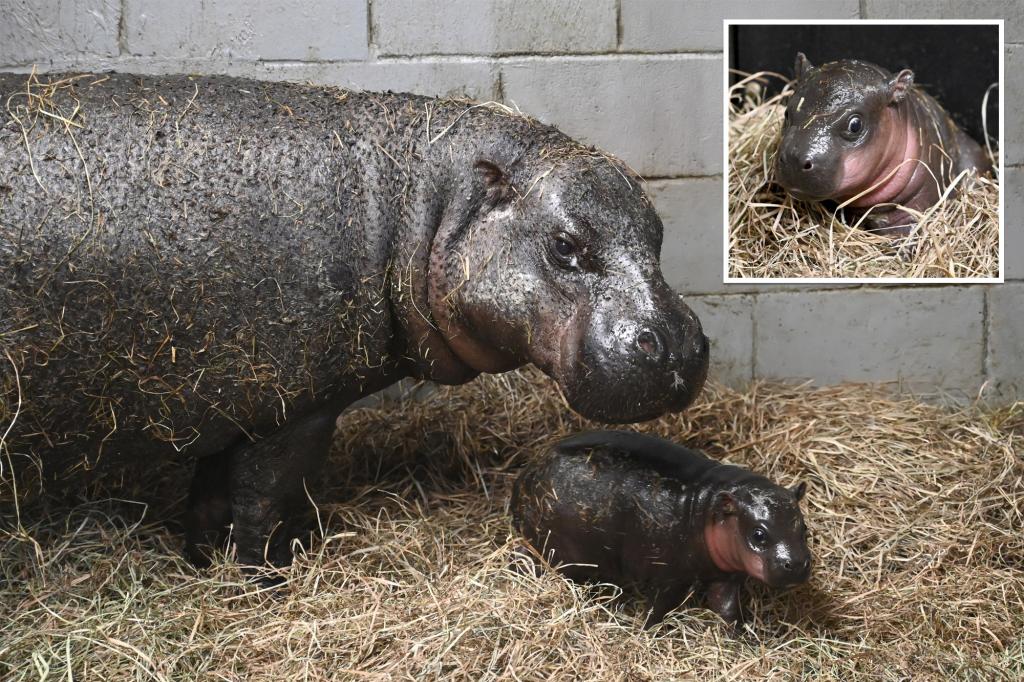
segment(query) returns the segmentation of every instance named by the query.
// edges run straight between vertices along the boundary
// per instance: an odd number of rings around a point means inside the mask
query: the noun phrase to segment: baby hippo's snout
[[[778,559],[775,575],[768,576],[767,583],[780,587],[799,584],[804,582],[809,578],[811,569],[811,558],[805,544],[795,549],[787,548]]]
[[[821,199],[829,197],[834,192],[837,181],[834,153],[829,151],[821,144],[816,145],[806,140],[796,138],[795,132],[785,134],[776,159],[775,172],[777,182],[799,199]]]

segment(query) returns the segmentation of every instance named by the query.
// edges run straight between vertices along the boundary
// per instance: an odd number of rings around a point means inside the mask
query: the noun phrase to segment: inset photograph
[[[859,22],[726,22],[726,172],[725,281],[785,283],[827,279],[831,281],[1002,281],[1001,115],[1003,22]]]

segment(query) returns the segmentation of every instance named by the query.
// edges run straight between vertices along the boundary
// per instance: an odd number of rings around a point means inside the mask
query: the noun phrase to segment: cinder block
[[[700,318],[704,331],[711,341],[709,376],[719,382],[738,389],[746,385],[753,379],[752,365],[753,353],[753,296],[706,296],[682,297]]]
[[[1005,210],[1004,217],[1004,272],[1006,280],[1015,279],[1024,279],[1024,166],[1005,167],[1005,176],[1002,183]]]
[[[645,176],[710,175],[722,172],[722,61],[719,55],[688,55],[651,56],[527,58],[509,60],[501,64],[501,77],[506,101],[519,107],[523,112],[555,125],[570,135],[614,154]]]
[[[1024,314],[1024,283],[1007,283],[988,287],[988,349],[987,368],[991,397],[1004,401],[1024,398]]]
[[[365,59],[368,54],[368,34],[367,5],[365,0],[305,0],[300,3],[283,0],[263,0],[255,4],[239,0],[211,2],[200,0],[181,0],[177,2],[162,0],[125,0],[125,39],[128,52],[133,55],[169,58],[232,58],[280,60],[348,60]]]
[[[722,290],[722,243],[723,239],[722,210],[722,181],[719,177],[653,181],[647,183],[645,187],[663,221],[665,230],[661,258],[663,271],[670,286],[684,294],[716,293]]]
[[[1005,38],[1007,42],[1024,42],[1024,4],[1017,0],[972,0],[968,3],[961,0],[901,0],[897,2],[890,0],[866,0],[865,14],[863,18],[878,19],[1005,19]]]
[[[443,2],[424,2],[420,0],[374,0],[372,7],[373,41],[381,55],[479,54],[564,53],[601,52],[615,49],[617,37],[616,0],[480,0],[447,0]]]
[[[120,15],[120,0],[77,0],[73,2],[41,2],[29,0],[0,0],[0,65],[30,64],[35,62],[46,63],[54,59],[109,57],[119,54],[118,27]]]
[[[621,0],[622,51],[645,52],[688,51],[721,51],[723,47],[723,19],[816,19],[820,18],[857,19],[859,14],[859,0],[791,0],[771,2],[759,0]]]
[[[794,294],[759,294],[755,306],[755,335],[754,376],[788,379],[812,379],[824,385],[845,381],[902,381],[912,389],[956,389],[972,392],[982,384],[984,372],[983,288],[979,287],[915,287],[806,292]]]

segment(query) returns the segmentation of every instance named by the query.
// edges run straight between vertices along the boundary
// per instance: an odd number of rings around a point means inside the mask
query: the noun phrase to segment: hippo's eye
[[[751,534],[751,541],[753,545],[758,548],[764,548],[767,544],[768,536],[766,531],[762,528],[755,528]]]
[[[847,127],[848,132],[855,134],[859,134],[863,128],[862,119],[858,116],[854,115],[849,119]]]

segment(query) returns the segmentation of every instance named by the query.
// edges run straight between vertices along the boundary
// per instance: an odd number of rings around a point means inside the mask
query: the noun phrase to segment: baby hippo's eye
[[[561,237],[556,237],[555,242],[555,249],[558,254],[563,257],[569,257],[574,253],[575,247],[571,242]]]
[[[767,532],[761,528],[755,528],[751,535],[751,542],[755,547],[762,548],[767,545]]]
[[[854,115],[849,119],[848,124],[848,131],[853,134],[858,134],[862,131],[863,127],[862,119],[858,116]]]

